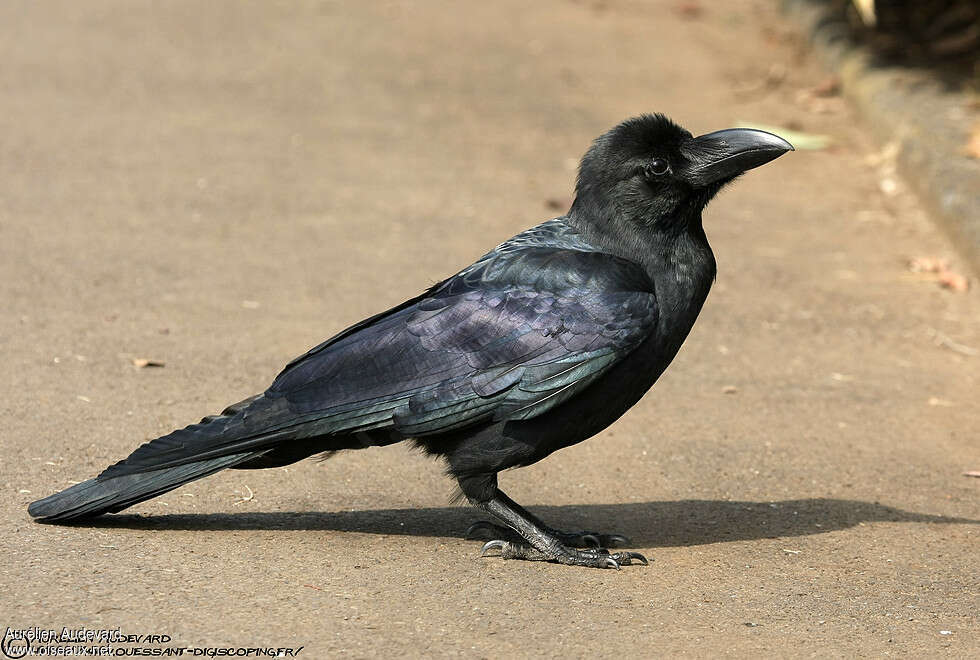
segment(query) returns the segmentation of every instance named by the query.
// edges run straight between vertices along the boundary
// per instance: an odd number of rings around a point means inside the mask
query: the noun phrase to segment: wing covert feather
[[[508,251],[496,251],[424,295],[342,333],[290,364],[265,394],[282,411],[311,423],[319,432],[334,433],[389,426],[408,437],[439,433],[488,420],[525,419],[539,415],[578,393],[638,346],[656,328],[657,306],[652,285],[637,265],[611,255],[577,250],[535,247]]]

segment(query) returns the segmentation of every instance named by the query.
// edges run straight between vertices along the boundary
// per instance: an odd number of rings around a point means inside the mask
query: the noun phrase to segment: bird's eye
[[[670,170],[670,164],[666,159],[660,158],[654,158],[647,167],[647,174],[653,176],[661,176],[667,174]]]

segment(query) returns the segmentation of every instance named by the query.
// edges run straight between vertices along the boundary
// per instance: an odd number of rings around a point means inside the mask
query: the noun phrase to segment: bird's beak
[[[683,176],[693,187],[701,187],[714,183],[731,179],[748,170],[762,165],[795,148],[789,142],[773,134],[761,130],[742,128],[737,128],[713,132],[689,140],[682,148],[682,153],[690,163]]]

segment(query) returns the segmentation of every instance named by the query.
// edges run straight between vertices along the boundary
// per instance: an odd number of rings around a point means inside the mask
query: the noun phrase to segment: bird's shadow
[[[952,524],[980,524],[977,520],[911,512],[880,504],[853,500],[815,498],[769,502],[690,500],[608,504],[594,504],[529,507],[533,512],[554,527],[570,530],[583,529],[626,534],[637,547],[690,546],[730,541],[814,535],[849,528],[869,522]],[[171,514],[147,516],[117,515],[79,522],[76,526],[149,530],[187,530],[230,531],[255,530],[319,530],[427,537],[461,538],[468,526],[481,517],[475,510],[461,507],[430,507],[413,509],[376,509],[328,512],[265,512],[198,514]]]

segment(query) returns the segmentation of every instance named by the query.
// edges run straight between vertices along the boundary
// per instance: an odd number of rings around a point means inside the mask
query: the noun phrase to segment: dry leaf
[[[964,276],[949,270],[939,273],[938,280],[940,286],[958,292],[966,292],[969,288],[969,280]]]
[[[836,76],[829,76],[808,91],[814,96],[821,97],[826,97],[837,96],[840,92],[840,79]]]
[[[936,257],[915,257],[908,260],[908,269],[913,272],[936,273],[942,272],[948,270],[949,266],[948,260]]]
[[[808,111],[817,114],[827,114],[839,112],[844,108],[844,100],[840,97],[841,81],[837,76],[828,76],[810,88],[800,90],[796,93],[795,102]]]
[[[139,368],[143,368],[154,367],[161,368],[165,366],[165,362],[157,360],[142,358],[133,358],[132,363],[135,367]]]
[[[700,17],[703,12],[703,7],[701,3],[696,0],[684,0],[675,4],[674,9],[675,13],[676,13],[684,18],[693,19]]]
[[[908,260],[908,269],[913,272],[936,274],[935,281],[942,287],[958,292],[963,292],[969,289],[970,283],[967,277],[951,270],[948,260],[936,257],[918,257]]]

